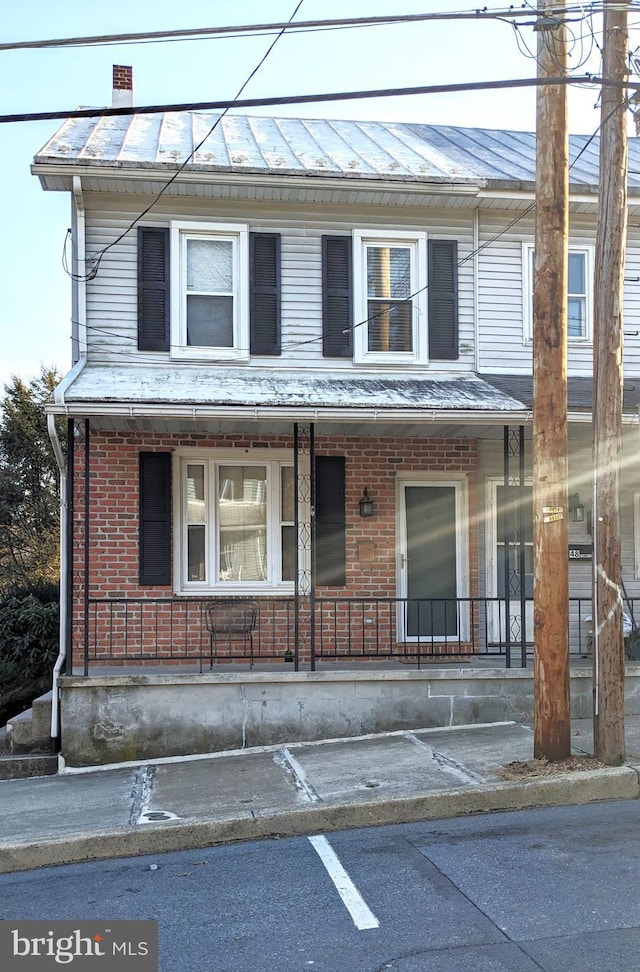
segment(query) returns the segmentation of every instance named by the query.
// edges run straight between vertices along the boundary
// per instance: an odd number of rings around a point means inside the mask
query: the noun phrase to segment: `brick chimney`
[[[116,108],[121,107],[133,107],[134,103],[133,90],[133,70],[132,66],[113,65],[113,82],[112,107]]]

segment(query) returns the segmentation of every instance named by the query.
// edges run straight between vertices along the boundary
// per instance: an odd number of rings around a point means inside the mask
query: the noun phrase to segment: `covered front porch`
[[[148,380],[138,388],[128,377],[115,402],[97,399],[102,381],[116,385],[120,378],[87,366],[53,410],[68,417],[70,498],[67,519],[66,670],[88,674],[108,667],[193,666],[199,672],[280,666],[291,672],[398,666],[417,670],[434,665],[530,667],[533,641],[533,556],[529,402],[519,383],[459,376],[443,380],[322,379],[322,388],[304,389],[289,376],[275,384],[256,374],[229,379],[229,388],[206,388],[212,400],[193,408],[177,397],[185,382],[176,378],[176,393]],[[592,480],[589,414],[576,398],[570,434],[570,653],[576,661],[590,653],[592,561],[590,486]],[[628,416],[632,442],[623,471],[623,569],[629,595],[625,610],[635,613],[637,540],[634,517],[635,489],[640,490],[635,430]],[[260,403],[240,405],[239,398],[252,394]]]

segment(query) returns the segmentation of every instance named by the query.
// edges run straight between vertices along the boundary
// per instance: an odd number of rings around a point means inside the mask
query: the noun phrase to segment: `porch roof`
[[[522,407],[530,409],[533,405],[533,376],[528,375],[484,374],[483,378],[494,387],[503,393],[517,399],[522,403]],[[585,411],[592,412],[593,378],[589,376],[569,376],[567,382],[568,407],[570,411]],[[636,415],[640,406],[640,380],[626,380],[623,387],[623,411]]]
[[[83,416],[109,415],[197,417],[202,416],[303,419],[352,417],[364,420],[380,418],[425,418],[426,412],[455,421],[490,421],[493,415],[501,421],[515,418],[524,421],[528,410],[517,397],[474,374],[420,375],[355,375],[336,372],[307,372],[291,369],[190,366],[174,364],[160,367],[89,365],[75,368],[57,389],[49,409],[53,413]]]

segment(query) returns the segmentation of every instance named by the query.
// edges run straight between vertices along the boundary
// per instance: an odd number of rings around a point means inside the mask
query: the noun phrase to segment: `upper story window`
[[[244,225],[207,225],[175,222],[172,226],[171,351],[173,356],[193,358],[246,359],[249,355],[249,307],[248,228]]]
[[[428,353],[426,325],[427,317],[426,292],[426,237],[424,233],[409,234],[388,232],[374,233],[355,231],[354,236],[354,306],[355,312],[354,345],[354,359],[360,363],[426,363]]]
[[[592,247],[579,248],[571,247],[568,256],[567,315],[568,341],[586,343],[592,341],[592,310],[591,305],[592,283]],[[529,244],[524,244],[523,261],[525,273],[525,340],[531,341],[533,336],[533,293],[534,271],[534,248]]]
[[[280,325],[280,236],[276,233],[249,232],[246,224],[192,223],[176,221],[169,226],[142,226],[138,228],[138,346],[141,351],[169,352],[179,358],[245,361],[252,355],[279,355],[281,350]]]

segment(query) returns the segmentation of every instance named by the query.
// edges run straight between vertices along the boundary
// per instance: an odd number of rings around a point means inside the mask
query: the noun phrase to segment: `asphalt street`
[[[0,875],[0,917],[14,919],[155,918],[159,924],[161,972],[333,972],[553,972],[633,972],[640,969],[640,850],[637,800],[492,814],[332,833],[324,839],[301,837],[247,842],[185,852],[63,866]]]

